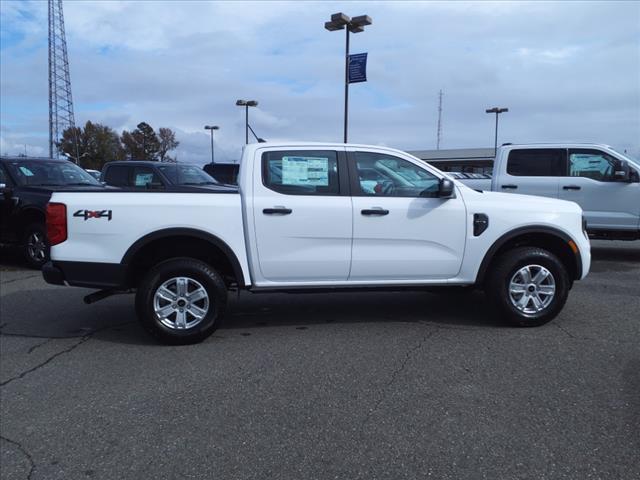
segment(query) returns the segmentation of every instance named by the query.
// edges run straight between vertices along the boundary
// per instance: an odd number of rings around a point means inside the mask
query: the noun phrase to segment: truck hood
[[[577,203],[565,200],[538,196],[486,191],[480,192],[471,189],[470,195],[466,189],[464,192],[464,198],[475,202],[498,204],[504,207],[518,210],[529,211],[540,211],[542,210],[564,212],[572,212],[581,213],[582,209]]]

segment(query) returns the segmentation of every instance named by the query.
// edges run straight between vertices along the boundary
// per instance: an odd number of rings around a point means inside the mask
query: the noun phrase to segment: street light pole
[[[236,100],[236,106],[245,106],[245,144],[248,144],[249,136],[249,128],[248,115],[249,107],[256,107],[258,104],[258,102],[254,100]]]
[[[494,157],[497,153],[497,149],[498,127],[498,120],[499,114],[504,113],[509,111],[508,108],[494,107],[490,109],[486,109],[486,113],[495,113],[495,129],[494,152]]]
[[[214,130],[218,130],[220,126],[213,126],[205,125],[204,128],[206,130],[210,130],[211,136],[211,164],[214,164]]]
[[[361,33],[366,25],[371,25],[372,19],[367,15],[363,15],[351,18],[343,13],[340,12],[335,14],[331,15],[331,20],[325,23],[325,28],[329,31],[333,31],[345,29],[346,33],[345,66],[345,84],[344,107],[344,143],[347,143],[348,135],[348,105],[349,83],[349,33]]]
[[[344,143],[347,144],[348,130],[348,106],[349,84],[348,72],[349,66],[349,30],[350,29],[346,28],[346,38],[345,71],[345,83],[344,106]]]

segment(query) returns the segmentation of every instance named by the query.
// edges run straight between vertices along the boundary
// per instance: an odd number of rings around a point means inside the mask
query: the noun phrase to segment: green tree
[[[159,160],[160,142],[157,135],[151,126],[145,122],[142,122],[137,125],[136,129],[130,132],[126,131],[122,131],[121,139],[127,158],[131,160]]]
[[[103,165],[108,161],[124,159],[124,152],[118,136],[116,132],[108,126],[87,121],[84,128],[77,127],[64,129],[62,137],[58,143],[59,151],[74,161],[76,161],[84,168],[88,168],[101,170]],[[77,140],[78,148],[76,152],[76,141]]]
[[[180,142],[176,140],[176,136],[174,131],[169,128],[164,128],[160,127],[158,136],[160,143],[159,156],[159,160],[165,162],[175,162],[177,158],[171,158],[167,153],[173,150],[179,146]]]

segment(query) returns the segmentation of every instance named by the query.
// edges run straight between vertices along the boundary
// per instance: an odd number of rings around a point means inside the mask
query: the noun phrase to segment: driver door
[[[460,270],[464,251],[466,232],[466,209],[461,197],[445,199],[437,197],[440,179],[417,161],[363,149],[349,151],[349,158],[353,211],[353,236],[352,259],[349,280],[355,282],[384,281],[415,281],[453,278]]]
[[[0,238],[4,241],[12,241],[16,239],[13,237],[15,233],[15,229],[11,228],[12,226],[15,207],[15,202],[11,190],[13,185],[5,170],[1,163],[0,166],[0,185],[5,185],[0,190]]]

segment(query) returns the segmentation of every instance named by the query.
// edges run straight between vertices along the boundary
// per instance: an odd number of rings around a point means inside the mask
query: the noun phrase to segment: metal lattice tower
[[[59,158],[57,144],[64,130],[71,127],[75,129],[75,125],[68,57],[63,14],[62,0],[48,0],[48,47],[49,85],[49,153],[51,158]],[[79,158],[77,137],[75,140],[75,159],[77,164]]]
[[[440,148],[441,139],[442,133],[442,108],[443,92],[441,89],[439,92],[438,120],[437,127],[437,150],[441,149]]]

